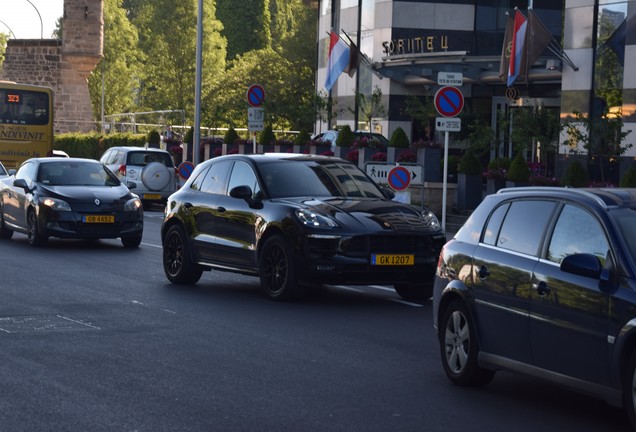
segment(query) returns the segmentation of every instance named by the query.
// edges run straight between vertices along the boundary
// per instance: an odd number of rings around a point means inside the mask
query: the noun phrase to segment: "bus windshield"
[[[0,123],[7,124],[36,125],[45,125],[49,123],[50,115],[49,109],[50,103],[48,93],[37,91],[0,88]]]

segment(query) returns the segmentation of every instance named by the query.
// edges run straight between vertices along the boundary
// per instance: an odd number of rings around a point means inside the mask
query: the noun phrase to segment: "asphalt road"
[[[629,431],[624,412],[598,401],[536,380],[500,372],[491,385],[483,389],[456,388],[444,377],[431,321],[431,305],[402,302],[393,291],[382,287],[329,287],[307,300],[291,303],[276,303],[265,298],[255,278],[208,271],[196,287],[184,288],[169,284],[162,271],[159,231],[161,212],[147,212],[144,239],[139,250],[125,250],[117,239],[97,242],[51,240],[46,248],[29,248],[25,236],[16,234],[11,241],[0,241],[0,299],[0,431],[471,431]]]

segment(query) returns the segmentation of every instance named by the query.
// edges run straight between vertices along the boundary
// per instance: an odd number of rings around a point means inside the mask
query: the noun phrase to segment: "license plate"
[[[371,264],[374,265],[414,265],[414,255],[410,254],[371,254]]]
[[[162,194],[144,194],[143,199],[152,200],[159,200],[162,198],[161,195]]]
[[[112,215],[84,215],[81,220],[85,223],[114,223],[116,218]]]

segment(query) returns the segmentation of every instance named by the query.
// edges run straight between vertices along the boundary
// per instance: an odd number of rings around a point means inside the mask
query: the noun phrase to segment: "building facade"
[[[356,44],[367,59],[352,78],[343,73],[330,91],[333,107],[331,117],[317,122],[316,132],[339,125],[347,124],[356,129],[373,129],[389,137],[400,126],[412,140],[440,140],[440,133],[435,131],[435,119],[428,122],[415,121],[406,108],[414,96],[430,107],[437,89],[439,72],[462,73],[463,83],[459,88],[466,99],[462,116],[462,132],[468,122],[478,121],[491,127],[495,135],[490,157],[513,157],[518,150],[510,133],[521,110],[528,107],[538,107],[562,122],[581,113],[595,118],[606,113],[621,112],[625,131],[636,128],[636,91],[636,78],[627,73],[630,64],[636,61],[636,29],[632,23],[636,8],[636,1],[590,0],[452,0],[440,1],[412,0],[391,1],[371,0],[320,0],[316,89],[324,94],[330,30],[334,29],[348,41]],[[532,35],[527,40],[534,44],[542,31],[551,39],[513,84],[507,85],[508,59],[502,62],[502,55],[508,55],[503,48],[507,24],[516,9],[528,18],[533,14]],[[552,144],[536,142],[524,149],[528,160],[539,160],[549,166],[552,173],[558,175],[573,152],[587,153],[581,144],[571,148],[565,133],[561,132]],[[358,94],[370,95],[379,88],[387,115],[369,121],[360,111]],[[603,172],[611,172],[617,182],[620,171],[634,161],[636,149],[630,148],[622,153],[617,148],[614,156],[603,163],[612,165]],[[451,133],[451,147],[458,151],[467,146],[467,134]],[[636,140],[635,132],[628,135],[623,144]]]

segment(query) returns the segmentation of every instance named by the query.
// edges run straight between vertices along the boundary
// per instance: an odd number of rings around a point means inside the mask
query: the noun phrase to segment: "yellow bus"
[[[53,144],[53,89],[41,86],[22,84],[0,80],[0,160],[7,169],[17,168],[24,160],[34,157],[42,157],[52,154]]]

